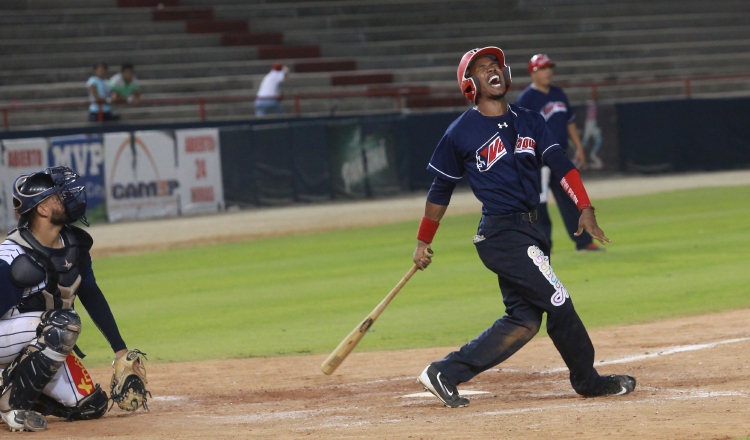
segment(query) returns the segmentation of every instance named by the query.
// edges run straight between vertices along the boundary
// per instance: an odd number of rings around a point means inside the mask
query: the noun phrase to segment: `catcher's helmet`
[[[535,54],[530,60],[528,64],[528,72],[531,73],[543,68],[548,67],[555,67],[555,63],[545,54]]]
[[[474,104],[476,104],[476,100],[479,95],[480,83],[477,77],[466,77],[473,61],[483,56],[488,56],[497,61],[504,74],[506,86],[506,94],[511,85],[511,74],[510,67],[505,64],[505,59],[503,51],[499,48],[495,47],[486,47],[473,49],[469,51],[462,57],[457,70],[457,77],[460,89],[465,96]]]
[[[50,167],[38,172],[23,174],[16,179],[13,185],[13,202],[14,208],[20,216],[19,226],[25,225],[28,221],[30,211],[45,199],[53,195],[57,196],[64,207],[70,223],[80,220],[84,224],[88,226],[89,224],[85,216],[86,206],[86,200],[85,187],[75,185],[80,176],[68,167]]]

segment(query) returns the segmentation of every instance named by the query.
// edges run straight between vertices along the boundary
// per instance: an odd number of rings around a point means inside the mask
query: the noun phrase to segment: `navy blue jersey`
[[[575,115],[572,110],[567,97],[562,89],[551,84],[548,95],[530,86],[523,90],[516,100],[516,105],[528,109],[538,112],[542,115],[558,143],[562,146],[563,150],[567,150],[568,146],[568,123],[575,121]]]
[[[533,210],[538,203],[540,190],[539,169],[543,163],[549,165],[555,174],[561,177],[574,168],[547,127],[543,118],[537,113],[509,105],[507,114],[496,117],[487,117],[475,109],[468,110],[452,123],[437,146],[427,169],[439,178],[454,182],[460,181],[464,174],[468,175],[470,185],[475,195],[483,204],[482,213],[488,215],[500,215]]]

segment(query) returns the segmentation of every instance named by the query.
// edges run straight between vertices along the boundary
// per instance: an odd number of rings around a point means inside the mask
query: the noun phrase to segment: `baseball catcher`
[[[44,431],[47,427],[45,416],[53,415],[70,421],[101,418],[107,411],[109,398],[100,385],[94,383],[81,361],[83,355],[76,345],[81,330],[81,319],[73,307],[78,298],[115,353],[114,372],[110,388],[112,398],[121,408],[132,411],[146,405],[147,392],[143,353],[128,349],[120,334],[109,305],[95,279],[90,253],[94,241],[88,233],[72,224],[77,221],[87,225],[85,188],[78,183],[79,176],[68,167],[52,167],[41,171],[19,176],[13,184],[13,204],[19,218],[18,225],[0,245],[0,366],[1,372],[0,416],[12,431]]]

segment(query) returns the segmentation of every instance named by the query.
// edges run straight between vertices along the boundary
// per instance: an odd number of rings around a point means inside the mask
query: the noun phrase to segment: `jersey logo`
[[[518,137],[514,153],[530,153],[535,156],[536,155],[535,151],[536,143],[534,139],[527,137]]]
[[[507,122],[498,124],[499,129],[505,128],[508,128],[508,123]]]
[[[507,154],[507,150],[498,133],[495,134],[495,135],[476,151],[476,155],[477,167],[480,172],[484,172],[490,169],[494,163]]]
[[[553,114],[560,112],[567,112],[567,107],[564,102],[556,101],[554,102],[549,102],[539,111],[544,118],[547,122]]]

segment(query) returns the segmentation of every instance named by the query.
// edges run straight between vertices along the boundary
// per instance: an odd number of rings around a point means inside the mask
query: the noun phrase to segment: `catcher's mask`
[[[510,67],[505,64],[505,59],[503,51],[499,48],[495,47],[487,47],[473,49],[467,52],[462,58],[457,70],[457,78],[459,86],[463,94],[475,105],[479,95],[480,85],[480,80],[476,77],[467,77],[470,68],[473,62],[480,57],[487,56],[494,59],[499,65],[504,77],[506,85],[505,94],[510,89],[511,83],[511,72]]]
[[[49,167],[41,171],[20,175],[13,184],[13,202],[14,208],[20,216],[18,226],[23,226],[27,223],[31,212],[37,205],[50,196],[57,196],[64,208],[68,218],[68,224],[79,220],[88,227],[89,224],[85,216],[86,206],[86,200],[85,187],[77,184],[80,176],[69,167]]]

